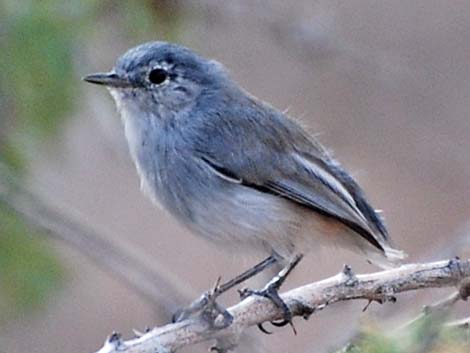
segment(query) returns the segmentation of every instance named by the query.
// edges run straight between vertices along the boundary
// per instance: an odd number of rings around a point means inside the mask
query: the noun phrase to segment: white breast
[[[150,160],[147,155],[147,160],[144,160],[142,154],[142,149],[145,144],[145,137],[149,132],[155,119],[152,119],[136,107],[131,104],[123,104],[120,92],[112,88],[109,90],[115,101],[117,108],[120,114],[124,127],[125,136],[128,143],[130,153],[137,170],[140,180],[140,187],[143,193],[156,205],[161,206],[157,199],[155,191],[155,178],[158,177],[158,173],[153,172],[149,173],[146,169],[151,168],[155,168],[154,161]],[[145,163],[146,168],[143,167]]]

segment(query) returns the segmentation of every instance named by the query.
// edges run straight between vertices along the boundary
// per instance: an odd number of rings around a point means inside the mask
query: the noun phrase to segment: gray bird
[[[120,57],[111,72],[85,76],[86,81],[107,86],[115,100],[123,122],[130,151],[140,177],[142,189],[152,200],[160,204],[192,231],[231,251],[254,249],[264,250],[280,263],[286,263],[296,255],[324,245],[334,244],[360,252],[370,261],[381,266],[388,266],[403,258],[404,253],[391,247],[389,235],[381,218],[370,205],[357,183],[323,147],[299,125],[281,112],[250,95],[234,82],[220,63],[206,59],[179,45],[163,42],[152,42],[137,46]]]

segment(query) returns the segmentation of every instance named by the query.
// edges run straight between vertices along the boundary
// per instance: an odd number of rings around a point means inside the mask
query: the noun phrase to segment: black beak
[[[130,87],[132,86],[131,82],[127,79],[119,76],[113,72],[107,73],[97,73],[88,75],[83,78],[83,80],[90,83],[108,86],[113,87]]]

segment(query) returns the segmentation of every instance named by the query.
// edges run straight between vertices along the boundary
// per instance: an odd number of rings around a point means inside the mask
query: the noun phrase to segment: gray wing
[[[313,172],[309,171],[304,173],[293,173],[282,178],[267,178],[263,181],[257,180],[253,181],[248,177],[244,177],[242,171],[235,172],[227,167],[227,163],[217,162],[208,158],[203,158],[204,162],[217,174],[221,177],[230,182],[234,182],[254,189],[260,192],[264,192],[285,198],[295,203],[308,208],[324,216],[333,218],[347,226],[363,237],[379,250],[383,251],[382,242],[371,229],[369,222],[358,208],[356,204],[350,203],[347,199],[351,195],[344,195],[337,189],[335,185],[328,184],[328,179],[324,179]]]
[[[369,205],[357,183],[333,160],[329,157],[321,145],[307,135],[302,128],[273,109],[266,106],[259,110],[255,109],[257,102],[252,102],[254,111],[243,118],[230,114],[217,116],[217,123],[208,119],[198,134],[203,134],[211,142],[197,144],[196,149],[198,157],[216,174],[228,181],[278,196],[319,213],[326,217],[333,218],[347,226],[363,237],[379,250],[384,250],[382,244],[387,243],[387,233],[381,220]],[[199,141],[208,141],[200,138]]]

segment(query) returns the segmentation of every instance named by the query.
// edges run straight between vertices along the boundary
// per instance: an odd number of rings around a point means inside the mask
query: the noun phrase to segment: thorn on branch
[[[459,257],[457,256],[449,260],[448,267],[450,272],[454,274],[455,272],[459,277],[463,277],[463,273],[461,267],[461,261]]]
[[[343,283],[347,286],[355,286],[358,282],[358,280],[352,269],[349,265],[346,264],[343,266],[342,273],[345,277],[345,282]]]
[[[113,332],[107,339],[105,343],[105,346],[111,346],[113,351],[118,351],[123,343],[121,334],[116,332]]]
[[[382,292],[384,293],[381,298],[375,298],[369,299],[367,303],[362,310],[362,312],[368,311],[367,310],[373,302],[375,302],[381,305],[387,302],[395,303],[397,300],[397,298],[386,291]]]
[[[122,335],[121,334],[117,332],[113,332],[108,338],[107,341],[108,343],[116,345],[118,346],[122,339]]]
[[[374,301],[373,299],[369,299],[367,303],[362,310],[362,312],[364,312],[369,308],[370,304]]]

